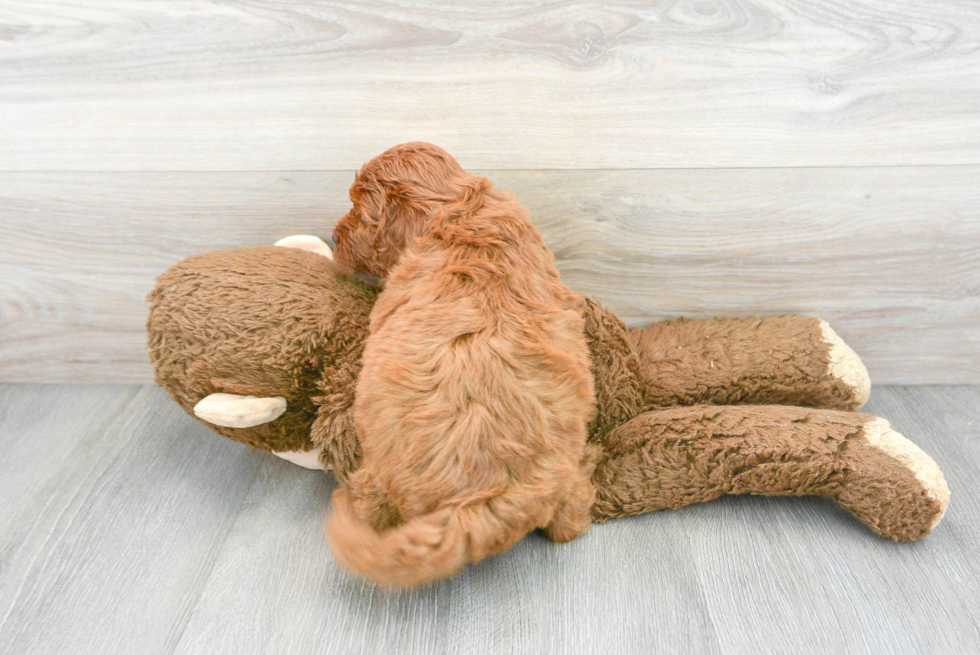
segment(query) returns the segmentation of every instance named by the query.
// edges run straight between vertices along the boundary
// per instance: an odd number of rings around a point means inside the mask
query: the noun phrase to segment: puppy
[[[354,208],[338,222],[334,232],[336,262],[352,271],[384,279],[385,286],[373,309],[353,415],[363,448],[363,465],[335,495],[326,535],[340,564],[389,587],[415,586],[455,574],[466,566],[512,546],[531,530],[542,526],[553,541],[570,541],[588,528],[595,493],[584,458],[587,425],[594,413],[593,385],[580,307],[581,298],[562,285],[552,256],[521,206],[511,196],[494,189],[488,180],[470,175],[446,152],[431,144],[411,143],[390,149],[364,166],[350,190]]]

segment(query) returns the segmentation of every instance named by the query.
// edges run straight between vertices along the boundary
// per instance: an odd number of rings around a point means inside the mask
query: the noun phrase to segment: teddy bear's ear
[[[270,422],[278,418],[285,412],[287,405],[285,397],[260,398],[253,395],[244,395],[224,393],[213,393],[199,401],[192,409],[196,417],[215,425],[232,428],[247,428]]]
[[[333,259],[331,247],[318,237],[310,235],[292,235],[279,240],[273,245],[277,246],[293,248],[305,250]]]

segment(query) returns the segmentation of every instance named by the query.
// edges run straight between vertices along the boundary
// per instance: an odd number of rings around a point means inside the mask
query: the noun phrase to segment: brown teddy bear
[[[584,315],[595,383],[597,414],[590,427],[588,466],[598,495],[592,510],[594,521],[705,502],[725,494],[812,495],[831,497],[879,535],[906,542],[926,535],[942,519],[950,494],[938,464],[881,418],[853,412],[867,401],[871,383],[859,358],[823,321],[807,317],[677,320],[629,330],[610,310],[587,298]],[[186,411],[223,436],[311,468],[332,468],[341,485],[358,466],[360,450],[352,419],[353,396],[370,313],[378,289],[339,271],[330,259],[330,248],[317,238],[300,236],[282,240],[276,246],[217,251],[188,258],[161,275],[149,297],[149,349],[157,380]]]

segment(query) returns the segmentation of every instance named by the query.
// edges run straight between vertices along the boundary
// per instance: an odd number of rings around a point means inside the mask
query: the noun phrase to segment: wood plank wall
[[[397,142],[426,139],[450,149],[464,165],[515,191],[555,252],[564,277],[574,289],[598,297],[634,326],[665,317],[797,313],[824,316],[864,356],[875,383],[980,383],[980,4],[963,0],[826,2],[705,0],[597,2],[353,2],[0,0],[0,341],[0,381],[148,381],[152,378],[143,347],[144,297],[159,272],[183,257],[210,249],[269,243],[292,232],[325,234],[347,207],[346,190],[359,164]]]

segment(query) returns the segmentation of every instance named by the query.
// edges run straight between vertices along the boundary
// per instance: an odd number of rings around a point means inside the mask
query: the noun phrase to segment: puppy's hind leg
[[[560,543],[571,541],[588,530],[591,525],[591,514],[596,495],[595,488],[584,471],[578,471],[573,480],[568,494],[558,503],[551,521],[545,529],[546,535],[550,540]]]
[[[379,532],[402,523],[403,519],[398,510],[392,503],[388,495],[377,486],[367,470],[363,467],[351,475],[346,485],[346,492],[349,496],[351,504],[360,520],[366,522]]]

